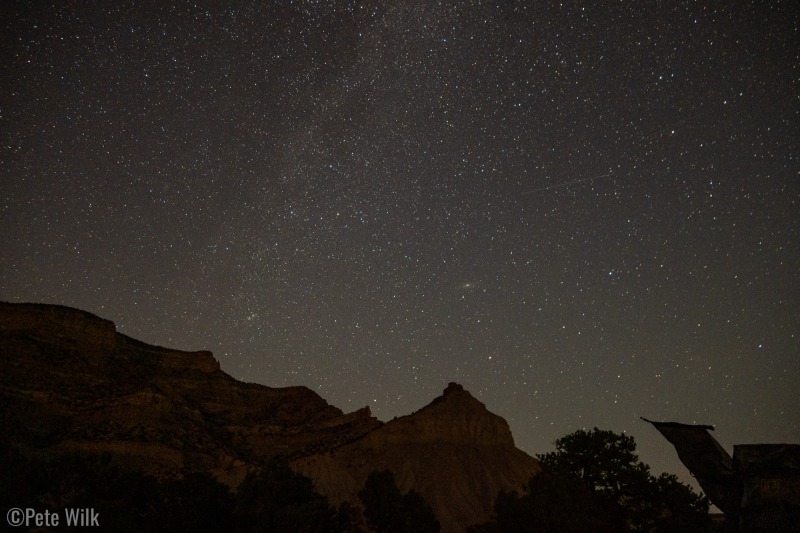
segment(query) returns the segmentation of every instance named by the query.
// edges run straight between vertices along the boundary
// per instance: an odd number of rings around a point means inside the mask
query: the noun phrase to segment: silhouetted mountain
[[[117,332],[113,323],[86,312],[59,305],[0,303],[0,433],[3,445],[29,457],[50,458],[74,452],[111,455],[118,465],[163,479],[182,478],[193,473],[208,473],[235,490],[247,474],[267,466],[275,456],[284,456],[295,470],[312,478],[316,489],[335,505],[346,502],[359,506],[357,494],[372,470],[392,470],[402,492],[415,489],[430,503],[445,532],[464,530],[468,525],[488,520],[499,490],[519,490],[539,468],[537,461],[516,448],[507,423],[458,385],[450,383],[443,395],[413,414],[383,423],[372,417],[368,407],[346,415],[306,387],[273,388],[239,382],[223,372],[210,352],[186,352],[148,345]]]
[[[499,490],[520,490],[534,473],[540,472],[538,461],[516,448],[507,421],[489,412],[485,406],[459,385],[452,382],[440,397],[413,414],[395,419],[372,431],[357,440],[339,447],[331,452],[298,459],[293,463],[299,471],[314,479],[316,488],[334,503],[343,501],[356,502],[355,495],[372,470],[390,470],[394,472],[399,488],[404,491],[415,489],[430,503],[445,531],[463,531],[464,526],[488,520]]]

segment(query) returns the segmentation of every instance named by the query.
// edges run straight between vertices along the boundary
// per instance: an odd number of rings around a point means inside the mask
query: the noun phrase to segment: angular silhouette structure
[[[709,500],[722,510],[725,515],[725,531],[733,533],[745,533],[775,531],[800,531],[800,444],[767,444],[735,445],[732,458],[708,432],[714,430],[713,426],[703,425],[690,425],[673,422],[655,422],[642,417],[644,421],[651,423],[675,448],[681,461],[698,481]]]

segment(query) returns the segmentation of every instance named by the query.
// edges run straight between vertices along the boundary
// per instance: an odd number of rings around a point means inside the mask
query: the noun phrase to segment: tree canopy
[[[663,474],[657,477],[650,474],[650,467],[638,459],[634,437],[595,428],[589,431],[579,430],[555,441],[556,451],[538,455],[538,459],[555,473],[581,480],[593,493],[618,513],[625,529],[630,531],[683,532],[707,531],[709,526],[708,510],[709,504],[706,498],[695,493],[690,487],[679,482],[675,475]]]
[[[709,530],[708,500],[680,482],[674,475],[662,474],[657,477],[651,475],[649,467],[638,459],[633,437],[595,428],[589,431],[579,430],[555,441],[556,451],[536,456],[542,463],[543,471],[530,479],[524,494],[500,493],[496,502],[493,520],[471,529],[472,533],[500,533],[546,531],[554,533],[567,532],[586,532],[597,533],[616,531],[659,533],[699,533]]]

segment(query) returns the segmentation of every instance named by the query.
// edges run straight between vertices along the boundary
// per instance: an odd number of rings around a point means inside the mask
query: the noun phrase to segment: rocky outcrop
[[[483,403],[477,400],[459,384],[450,383],[441,396],[435,399],[427,406],[411,415],[397,418],[384,426],[381,430],[370,435],[371,443],[374,447],[402,446],[412,442],[416,444],[431,443],[468,443],[475,446],[498,447],[515,447],[508,423],[502,418],[489,412]]]
[[[210,351],[187,352],[149,345],[116,332],[114,323],[83,311],[62,306],[0,303],[0,442],[21,452],[43,458],[77,450],[94,454],[110,454],[121,464],[161,477],[177,477],[204,470],[235,489],[247,473],[279,454],[288,457],[293,467],[313,479],[316,489],[336,504],[345,501],[358,505],[357,495],[370,471],[390,469],[403,492],[414,488],[428,500],[446,532],[463,531],[467,525],[487,520],[499,490],[518,490],[539,468],[537,461],[516,448],[507,423],[458,385],[451,383],[440,397],[413,414],[382,423],[366,408],[346,414],[306,387],[273,388],[240,382],[223,373]]]
[[[417,412],[391,421],[352,442],[327,453],[299,458],[292,464],[297,470],[314,479],[316,489],[337,504],[344,501],[358,505],[357,493],[372,470],[392,470],[399,486],[404,492],[413,488],[422,494],[431,505],[445,532],[463,531],[465,526],[486,521],[490,518],[496,496],[500,490],[521,490],[530,477],[540,471],[539,462],[516,448],[508,425],[504,419],[492,413],[460,385],[451,383],[438,398]]]
[[[220,366],[218,361],[214,357],[212,352],[203,350],[203,351],[188,352],[154,346],[142,342],[121,334],[117,334],[114,345],[125,346],[161,360],[161,364],[177,372],[184,370],[197,370],[201,372],[210,374],[220,371]]]
[[[345,415],[306,387],[271,388],[237,381],[222,371],[210,351],[187,352],[149,345],[118,333],[113,323],[83,311],[62,306],[0,303],[0,433],[17,447],[40,453],[81,450],[96,453],[107,453],[132,466],[160,477],[180,476],[192,470],[212,471],[222,480],[234,486],[244,476],[243,465],[258,466],[279,453],[300,458],[357,438],[382,424],[366,410]]]
[[[51,344],[58,344],[60,340],[66,345],[87,344],[102,348],[111,348],[116,344],[117,335],[114,323],[87,312],[63,306],[25,303],[19,304],[0,302],[0,333],[24,333],[34,338],[43,337]]]

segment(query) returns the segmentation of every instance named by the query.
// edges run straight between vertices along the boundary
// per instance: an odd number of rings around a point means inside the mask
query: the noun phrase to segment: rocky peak
[[[450,383],[443,393],[426,406],[410,415],[398,418],[389,422],[379,431],[374,432],[370,437],[376,439],[375,445],[392,443],[396,444],[408,441],[426,442],[468,443],[472,445],[482,445],[514,447],[514,442],[509,426],[503,418],[488,411],[483,403],[477,400],[458,383]]]
[[[314,480],[316,489],[327,496],[336,504],[346,501],[358,506],[357,494],[371,471],[388,469],[394,473],[399,488],[404,492],[413,488],[422,494],[431,505],[441,524],[443,533],[463,532],[467,525],[483,522],[490,517],[499,490],[520,490],[531,476],[539,471],[539,462],[516,448],[507,422],[501,417],[492,413],[458,383],[450,383],[439,397],[412,414],[392,420],[374,429],[359,439],[326,453],[302,458],[294,462],[293,466]]]
[[[446,396],[452,393],[455,393],[464,391],[464,390],[463,386],[459,384],[454,382],[450,382],[443,392],[443,396]]]

